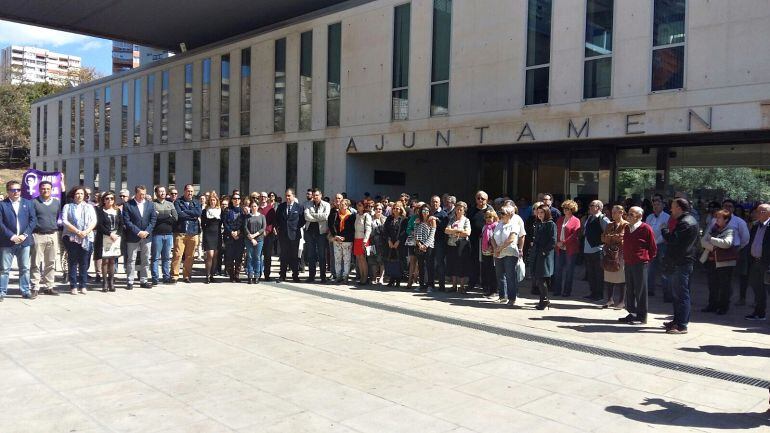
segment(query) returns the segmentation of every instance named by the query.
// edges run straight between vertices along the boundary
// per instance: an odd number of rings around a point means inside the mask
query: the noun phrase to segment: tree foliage
[[[672,167],[669,171],[669,191],[663,191],[668,195],[672,195],[677,191],[687,192],[693,199],[714,200],[719,200],[723,198],[731,198],[742,201],[747,200],[754,201],[759,200],[766,201],[770,200],[770,170],[752,167]],[[618,171],[617,182],[617,194],[629,197],[649,197],[655,186],[655,177],[656,171],[652,169],[628,169]]]

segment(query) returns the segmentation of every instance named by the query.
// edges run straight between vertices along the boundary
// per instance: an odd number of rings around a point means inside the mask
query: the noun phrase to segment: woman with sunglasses
[[[112,255],[104,256],[104,242],[109,238],[111,242],[120,242],[123,235],[123,222],[121,214],[115,205],[116,199],[113,191],[106,191],[101,198],[101,207],[96,209],[97,215],[96,235],[94,245],[94,258],[101,261],[101,271],[103,276],[101,292],[115,292],[114,282],[115,268],[117,261],[118,254]]]
[[[372,226],[371,245],[374,247],[371,254],[368,258],[368,262],[370,269],[370,273],[374,278],[374,284],[377,285],[383,283],[385,247],[385,238],[384,231],[386,218],[383,214],[383,207],[382,203],[376,202],[372,202],[374,211],[372,218]]]
[[[432,262],[431,258],[433,253],[434,244],[437,221],[435,217],[430,216],[430,207],[424,204],[418,211],[414,229],[414,234],[415,244],[414,251],[417,261],[419,283],[419,287],[414,291],[423,291],[427,289],[428,294],[432,292],[432,288],[427,284],[426,279],[427,268]]]
[[[367,260],[367,248],[369,245],[372,232],[372,216],[367,208],[366,202],[362,200],[356,204],[357,214],[356,212],[355,228],[353,246],[353,254],[356,258],[359,281],[357,285],[362,286],[369,284],[369,276]]]
[[[214,280],[215,266],[215,262],[220,249],[222,224],[222,211],[219,198],[214,191],[208,197],[208,202],[202,213],[201,218],[202,242],[204,252],[206,276],[205,281],[205,285],[210,283]],[[222,201],[223,204],[230,204],[226,196]]]

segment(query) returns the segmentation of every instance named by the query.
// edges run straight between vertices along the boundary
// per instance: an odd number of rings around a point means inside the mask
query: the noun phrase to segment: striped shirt
[[[434,240],[436,228],[430,226],[428,223],[424,222],[416,225],[414,231],[415,240],[426,246],[430,248],[434,248]]]

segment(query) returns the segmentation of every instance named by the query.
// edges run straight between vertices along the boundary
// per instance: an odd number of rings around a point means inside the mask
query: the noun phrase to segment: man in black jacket
[[[671,206],[671,217],[677,220],[676,227],[672,231],[667,227],[661,228],[661,233],[667,244],[667,248],[663,261],[663,267],[669,274],[669,282],[672,290],[674,313],[673,321],[664,323],[667,334],[687,334],[690,316],[691,304],[689,282],[697,255],[697,246],[699,235],[699,228],[697,220],[690,214],[691,206],[685,198],[675,198]]]
[[[293,189],[287,189],[285,195],[285,201],[279,205],[276,214],[276,229],[278,233],[278,238],[280,250],[280,267],[279,276],[281,281],[285,281],[286,277],[287,269],[291,269],[294,282],[299,282],[298,252],[299,248],[299,242],[302,237],[300,229],[304,226],[305,222],[304,217],[304,207],[296,200]]]
[[[768,230],[768,225],[770,221],[770,204],[763,204],[758,206],[757,211],[757,223],[752,228],[750,232],[750,240],[748,245],[750,266],[749,275],[749,280],[755,295],[755,308],[752,314],[745,316],[746,320],[758,321],[762,321],[766,320],[766,309],[767,291],[770,286],[766,285],[764,281],[764,275],[770,268],[770,230]]]

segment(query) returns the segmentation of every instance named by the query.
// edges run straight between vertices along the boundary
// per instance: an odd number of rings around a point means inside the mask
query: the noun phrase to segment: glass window
[[[153,158],[153,185],[155,186],[160,185],[161,181],[160,177],[161,155],[160,153],[154,153]]]
[[[85,169],[84,161],[83,159],[79,159],[79,178],[78,176],[79,181],[79,185],[84,185],[85,183],[85,172],[84,167]]]
[[[325,141],[314,141],[312,149],[312,186],[320,189],[323,191],[324,187],[325,167]]]
[[[408,3],[399,6],[394,9],[393,61],[392,82],[392,120],[406,120],[408,117],[408,100],[410,41],[410,25],[411,5]]]
[[[229,93],[230,77],[230,54],[221,55],[221,70],[220,93],[220,137],[225,138],[229,137],[229,129],[230,97]]]
[[[63,101],[59,99],[58,104],[57,127],[58,130],[57,135],[57,155],[61,155],[63,152]]]
[[[313,35],[312,31],[301,33],[300,50],[300,96],[299,104],[300,108],[299,119],[299,131],[305,131],[310,130],[312,126],[312,72],[313,64],[312,60],[313,48]]]
[[[249,194],[250,176],[250,146],[245,146],[240,148],[240,183],[239,187],[243,195],[246,196]]]
[[[586,19],[584,79],[584,98],[608,97],[611,93],[612,63],[612,41],[614,0],[588,0],[587,4]]]
[[[192,181],[194,189],[196,192],[200,191],[201,173],[201,150],[193,150],[192,171]]]
[[[241,50],[241,55],[240,106],[240,136],[246,136],[250,135],[250,121],[251,69],[251,48],[246,48]]]
[[[297,143],[287,143],[286,158],[286,179],[285,177],[286,188],[291,188],[296,189],[297,179],[297,166],[298,148]]]
[[[163,71],[161,74],[161,135],[161,144],[168,144],[168,126],[169,104],[169,71]]]
[[[526,74],[525,105],[530,105],[547,103],[549,98],[549,84],[550,76],[549,72],[550,58],[551,30],[552,0],[528,0],[527,35]]]
[[[94,112],[93,121],[93,131],[94,149],[95,151],[99,150],[100,144],[100,139],[99,141],[100,133],[100,94],[100,89],[96,89],[93,93],[94,101],[93,114]]]
[[[76,101],[74,96],[70,98],[70,155],[75,153],[76,127]],[[108,148],[109,142],[105,140],[105,148]],[[40,124],[39,117],[39,111],[38,114],[38,125]],[[38,138],[40,135],[39,128],[38,130]],[[106,122],[106,126],[109,124]]]
[[[654,0],[653,33],[652,72],[651,91],[678,89],[684,88],[684,60],[685,52],[684,48],[686,32],[685,20],[686,16],[686,0]]]
[[[36,109],[36,150],[35,155],[40,157],[41,128],[42,128],[41,117],[41,108],[39,105]]]
[[[141,85],[142,79],[138,78],[134,80],[134,98],[133,131],[133,145],[138,147],[141,143],[141,98]]]
[[[451,42],[452,0],[433,0],[432,67],[431,90],[431,116],[442,115],[448,114],[449,85],[450,53]]]
[[[99,189],[100,187],[100,170],[101,166],[100,161],[98,158],[92,160],[94,165],[94,178],[93,185],[95,189]]]
[[[109,157],[109,166],[107,176],[109,180],[109,189],[115,191],[116,187],[116,177],[115,179],[116,171],[116,162],[115,157]]]
[[[79,141],[79,150],[82,154],[85,150],[85,95],[80,93],[79,100],[79,135],[78,133]]]
[[[327,65],[327,126],[331,127],[340,125],[340,107],[341,85],[341,22],[328,26]]]
[[[155,79],[155,74],[150,73],[147,77],[147,96],[146,119],[145,118],[146,126],[146,140],[147,144],[154,144],[154,101]]]
[[[176,152],[168,152],[168,184],[169,188],[176,186]]]
[[[128,187],[127,170],[127,156],[123,155],[119,158],[121,158],[120,162],[121,166],[120,171],[121,169],[121,189],[127,189]]]
[[[105,112],[104,121],[104,148],[108,150],[110,146],[111,120],[111,86],[107,85],[104,90],[104,107]]]
[[[229,148],[220,148],[220,182],[219,186],[220,192],[220,196],[227,195],[229,190]]]
[[[47,155],[47,145],[48,117],[48,106],[44,104],[43,109],[43,155]]]
[[[207,58],[202,61],[202,72],[201,76],[202,81],[201,92],[201,139],[206,140],[210,139],[210,114],[211,98],[210,94],[211,72],[211,59]]]
[[[274,132],[281,132],[285,131],[285,111],[286,59],[286,39],[275,40],[274,67]]]
[[[123,81],[121,87],[121,147],[127,147],[128,133],[128,126],[129,104],[129,84],[127,81]]]
[[[184,99],[183,103],[184,121],[184,125],[183,138],[186,143],[192,141],[192,131],[193,115],[192,98],[193,68],[193,64],[186,64],[184,68]]]

